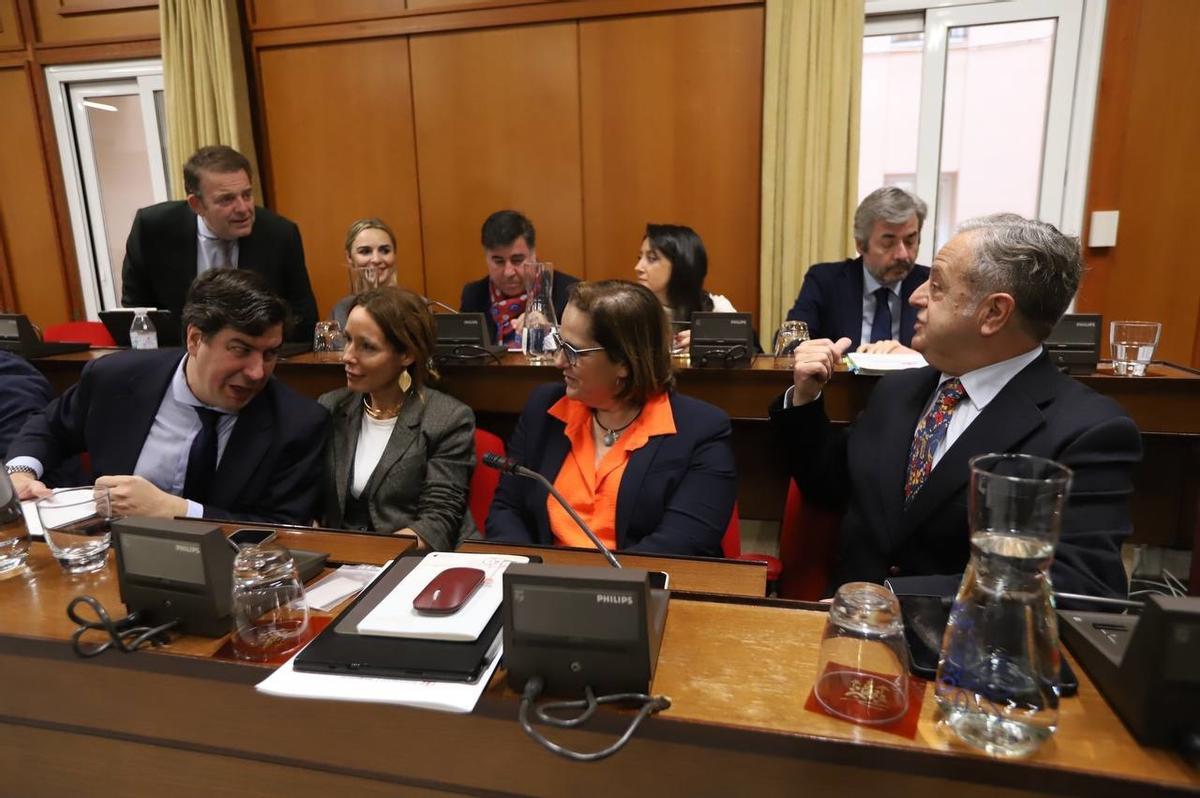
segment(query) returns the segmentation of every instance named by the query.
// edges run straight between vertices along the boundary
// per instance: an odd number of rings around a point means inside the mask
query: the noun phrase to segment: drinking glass
[[[290,552],[276,542],[240,547],[233,564],[232,608],[233,620],[232,648],[238,657],[249,660],[264,661],[284,656],[300,646],[305,640],[309,625],[309,611],[300,577]]]
[[[30,540],[20,501],[6,471],[0,471],[0,577],[12,574],[23,567],[27,559]]]
[[[345,349],[345,339],[339,323],[331,320],[316,322],[314,329],[313,350],[320,359],[335,357],[340,357],[339,353]]]
[[[552,299],[553,273],[553,264],[548,262],[528,262],[523,265],[524,278],[527,300],[523,323],[522,348],[529,364],[552,364],[558,348],[557,321]]]
[[[898,601],[890,590],[874,583],[854,582],[841,585],[832,602],[821,643],[814,694],[819,703],[832,715],[858,723],[879,725],[892,722],[904,715],[908,706],[908,651],[904,638],[902,617]]]
[[[1144,376],[1147,367],[1151,362],[1160,339],[1162,327],[1160,322],[1130,321],[1111,321],[1110,326],[1110,353],[1115,374],[1125,376]]]
[[[48,496],[38,500],[35,505],[50,550],[63,569],[70,574],[88,573],[100,570],[105,566],[111,542],[111,523],[114,519],[108,488],[100,487],[57,488]]]
[[[1059,645],[1049,572],[1059,534],[1063,504],[1071,482],[1071,470],[1051,460],[1020,454],[984,454],[971,459],[968,515],[971,532],[971,556],[946,626],[934,692],[945,722],[965,742],[997,757],[1024,756],[1036,750],[1056,730],[1058,711]]]
[[[779,331],[775,333],[775,358],[786,358],[790,362],[792,358],[792,353],[796,351],[796,347],[808,340],[808,324],[801,321],[786,321],[779,326]]]

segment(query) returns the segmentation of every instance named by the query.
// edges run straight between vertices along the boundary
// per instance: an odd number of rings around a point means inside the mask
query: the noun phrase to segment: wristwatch
[[[26,465],[6,465],[6,471],[9,476],[19,473],[26,473],[37,479],[37,472],[33,467]]]

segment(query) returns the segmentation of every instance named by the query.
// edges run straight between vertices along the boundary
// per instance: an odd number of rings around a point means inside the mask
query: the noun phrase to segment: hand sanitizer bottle
[[[138,310],[135,314],[130,330],[130,342],[133,349],[141,350],[158,348],[157,331],[145,310]]]

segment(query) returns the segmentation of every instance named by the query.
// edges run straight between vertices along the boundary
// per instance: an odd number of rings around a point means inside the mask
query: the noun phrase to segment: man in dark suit
[[[315,517],[321,456],[328,418],[324,409],[271,377],[289,313],[286,304],[269,290],[261,276],[249,271],[220,269],[206,272],[196,279],[183,310],[187,350],[123,351],[92,361],[84,368],[79,382],[30,418],[9,448],[7,469],[22,500],[46,494],[40,476],[67,456],[89,451],[97,486],[109,488],[114,511],[122,515],[203,517],[235,520],[307,524]]]
[[[906,351],[911,345],[916,312],[909,304],[910,295],[928,278],[929,268],[915,263],[927,207],[921,199],[898,187],[883,187],[869,194],[857,208],[854,221],[854,234],[859,257],[838,262],[814,264],[806,273],[803,286],[786,319],[805,321],[812,338],[849,339],[853,350],[872,352]]]
[[[299,230],[294,223],[254,204],[249,162],[240,153],[226,146],[210,146],[198,150],[183,167],[187,201],[168,201],[138,210],[128,237],[122,275],[122,305],[126,307],[156,307],[180,315],[192,279],[210,268],[238,268],[262,274],[270,288],[288,303],[296,319],[292,340],[310,341],[318,314],[306,267]]]
[[[488,268],[488,276],[464,285],[460,301],[460,312],[479,312],[485,315],[492,341],[510,348],[519,346],[526,299],[523,266],[537,261],[535,246],[536,234],[532,221],[515,210],[501,210],[490,215],[484,223],[481,232],[481,240]],[[555,272],[553,276],[552,301],[557,319],[561,320],[572,286],[579,279],[563,272]]]
[[[1121,543],[1130,533],[1131,470],[1141,457],[1141,438],[1132,420],[1116,404],[1056,370],[1041,347],[1078,287],[1081,265],[1078,241],[1046,224],[1004,214],[969,222],[935,257],[930,280],[910,298],[917,315],[913,345],[932,365],[882,378],[862,414],[847,432],[832,429],[819,396],[850,339],[808,341],[796,350],[793,387],[772,407],[771,418],[788,445],[791,474],[811,501],[845,512],[833,587],[848,581],[961,573],[970,557],[967,511],[968,459],[983,453],[1025,453],[1056,461],[1074,470],[1073,480],[1063,515],[1052,575],[1057,590],[1106,596],[1125,595],[1127,583],[1120,556]]]

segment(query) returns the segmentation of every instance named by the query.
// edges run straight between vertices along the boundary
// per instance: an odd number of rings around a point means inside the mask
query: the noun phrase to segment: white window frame
[[[46,67],[45,74],[63,174],[86,314],[88,319],[97,320],[100,309],[121,306],[112,281],[113,264],[109,264],[106,232],[99,207],[90,206],[86,199],[88,192],[99,197],[90,132],[80,105],[85,99],[129,94],[128,80],[136,80],[144,119],[158,121],[152,93],[163,88],[161,59],[98,64]],[[151,125],[144,125],[155,202],[168,200],[167,184],[161,157],[161,143],[153,137]],[[93,245],[89,229],[96,239]]]
[[[864,36],[924,32],[924,44],[918,137],[917,180],[916,192],[930,205],[928,218],[937,219],[941,140],[948,30],[955,27],[1051,18],[1057,19],[1044,140],[1038,218],[1056,225],[1067,234],[1079,235],[1082,230],[1107,0],[902,0],[867,0]],[[931,263],[935,237],[930,232],[923,236],[918,261]]]

